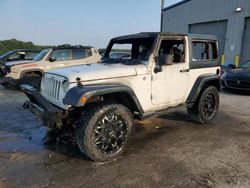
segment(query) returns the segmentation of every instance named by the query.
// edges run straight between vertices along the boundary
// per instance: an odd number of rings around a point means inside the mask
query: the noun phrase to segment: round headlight
[[[62,86],[65,92],[68,91],[70,84],[68,80],[65,80],[62,82]]]

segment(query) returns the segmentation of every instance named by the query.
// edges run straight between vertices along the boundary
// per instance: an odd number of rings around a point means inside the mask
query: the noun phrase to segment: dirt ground
[[[0,87],[0,188],[11,187],[61,187],[165,187],[183,187],[187,188],[200,187],[250,187],[250,96],[227,93],[221,94],[221,106],[216,120],[210,125],[201,125],[190,121],[184,109],[161,118],[156,118],[137,123],[135,135],[130,146],[118,160],[107,163],[97,163],[87,160],[73,144],[60,143],[48,146],[43,146],[43,139],[47,130],[42,124],[37,123],[33,115],[22,108],[25,97],[21,92],[6,90]]]

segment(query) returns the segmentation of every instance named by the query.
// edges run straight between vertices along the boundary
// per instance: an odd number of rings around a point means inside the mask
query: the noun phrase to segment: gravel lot
[[[21,108],[26,97],[20,92],[6,90],[0,87],[0,188],[11,187],[130,187],[219,187],[250,187],[250,96],[226,93],[221,94],[221,102],[219,114],[213,124],[205,126],[191,122],[184,109],[161,118],[156,118],[137,123],[136,133],[130,146],[122,157],[114,162],[106,163],[96,163],[85,159],[76,146],[62,143],[44,147],[43,139],[47,129],[37,122],[32,114]]]

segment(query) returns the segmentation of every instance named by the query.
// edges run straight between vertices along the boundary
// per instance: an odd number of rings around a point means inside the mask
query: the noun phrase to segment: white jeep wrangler
[[[218,44],[215,36],[166,33],[141,33],[111,39],[101,63],[54,70],[46,73],[42,80],[40,93],[28,85],[22,85],[22,89],[30,99],[23,106],[29,109],[51,129],[59,131],[68,131],[73,130],[76,142],[82,152],[93,160],[98,161],[112,160],[120,155],[128,144],[133,132],[135,119],[142,120],[149,117],[162,115],[176,108],[184,105],[193,119],[202,123],[208,123],[214,119],[219,107],[219,98],[220,82],[219,75],[220,71],[218,59]],[[115,59],[110,58],[111,49],[125,49],[130,51],[130,57]]]

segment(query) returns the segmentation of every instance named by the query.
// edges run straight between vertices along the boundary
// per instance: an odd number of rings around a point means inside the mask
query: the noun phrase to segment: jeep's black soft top
[[[212,35],[197,34],[191,33],[186,33],[188,34],[182,33],[164,32],[143,32],[135,34],[134,34],[122,36],[114,38],[110,41],[114,42],[117,41],[121,41],[129,39],[149,38],[155,38],[160,35],[161,36],[187,36],[193,39],[197,39],[212,40],[217,40],[217,37]]]

